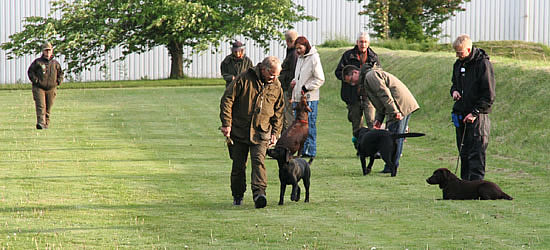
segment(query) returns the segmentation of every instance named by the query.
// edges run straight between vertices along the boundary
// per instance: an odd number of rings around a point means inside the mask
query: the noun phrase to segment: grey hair
[[[273,70],[277,69],[281,70],[281,63],[279,59],[275,56],[269,56],[265,58],[264,58],[261,64],[264,68],[265,69]]]
[[[296,30],[292,29],[285,32],[285,40],[288,40],[293,42],[297,39],[298,35],[298,32]]]
[[[368,33],[368,32],[363,31],[359,33],[358,33],[357,37],[357,41],[361,39],[360,38],[364,37],[368,40],[366,41],[370,41],[370,37]]]
[[[458,48],[472,48],[472,41],[468,34],[462,34],[460,35],[459,35],[453,43],[453,48],[457,49]]]

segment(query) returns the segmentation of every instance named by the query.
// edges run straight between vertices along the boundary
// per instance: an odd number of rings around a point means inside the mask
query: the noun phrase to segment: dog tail
[[[503,192],[502,191],[502,196],[500,198],[508,200],[513,200],[513,197],[510,196]]]
[[[403,133],[401,134],[393,134],[393,138],[395,139],[409,137],[418,137],[425,136],[425,134],[423,133]]]

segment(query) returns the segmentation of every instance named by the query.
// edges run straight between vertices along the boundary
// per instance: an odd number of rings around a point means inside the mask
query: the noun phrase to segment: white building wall
[[[543,43],[550,46],[550,0],[474,0],[464,5],[467,10],[450,19],[442,25],[444,37],[440,41],[450,43],[458,34],[469,33],[474,41],[491,40],[519,40]],[[304,6],[307,14],[315,16],[318,20],[311,22],[299,22],[295,26],[299,33],[307,37],[313,45],[322,44],[326,39],[345,38],[354,41],[357,33],[361,30],[367,29],[368,17],[357,14],[365,3],[360,4],[355,1],[339,0],[293,0],[297,3]],[[157,47],[146,53],[129,55],[124,61],[109,64],[107,71],[101,71],[98,66],[77,76],[71,76],[74,80],[83,81],[118,80],[151,79],[159,79],[168,78],[170,71],[170,57],[165,47]],[[9,40],[9,35],[19,32],[23,29],[23,18],[31,16],[47,16],[50,10],[49,0],[0,0],[0,44]],[[217,52],[211,49],[198,55],[192,56],[193,62],[189,67],[184,69],[185,74],[192,77],[220,77],[219,66],[224,57],[229,53],[230,43],[221,45]],[[26,75],[26,71],[31,62],[40,55],[27,55],[11,60],[7,60],[6,51],[0,50],[0,83],[29,82]],[[242,40],[246,45],[246,52],[255,64],[268,55],[273,55],[282,58],[286,55],[283,41],[271,41],[270,50],[267,54],[262,49],[255,46],[252,41]],[[113,51],[107,57],[116,58],[122,52],[118,49]],[[58,58],[64,68],[63,57]]]

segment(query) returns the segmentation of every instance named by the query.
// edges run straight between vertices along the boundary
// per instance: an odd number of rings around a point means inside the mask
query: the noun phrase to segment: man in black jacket
[[[453,43],[453,47],[456,53],[457,59],[453,66],[452,83],[450,93],[455,102],[452,113],[453,121],[456,127],[456,138],[461,160],[461,178],[464,180],[482,180],[484,177],[486,164],[485,162],[490,130],[490,122],[488,114],[490,113],[495,97],[495,83],[493,67],[489,60],[489,56],[481,49],[472,47],[472,41],[468,35],[460,35]]]
[[[292,88],[290,88],[290,82],[294,79],[296,64],[298,58],[298,54],[296,53],[295,42],[298,36],[297,30],[289,30],[285,32],[285,41],[287,45],[286,56],[282,64],[282,70],[279,77],[284,93],[285,105],[283,116],[283,131],[287,129],[294,120],[294,117],[292,107],[290,100],[292,96]]]
[[[381,67],[381,65],[377,55],[369,46],[370,46],[369,36],[367,32],[360,32],[356,41],[356,46],[352,49],[348,50],[343,54],[335,72],[337,78],[342,81],[341,90],[341,99],[346,103],[348,111],[348,119],[352,124],[352,133],[363,126],[364,122],[371,129],[373,126],[375,111],[373,106],[367,100],[363,100],[359,92],[359,85],[352,85],[345,83],[342,73],[343,68],[348,65],[353,65],[359,68],[366,64],[365,68],[374,66]]]

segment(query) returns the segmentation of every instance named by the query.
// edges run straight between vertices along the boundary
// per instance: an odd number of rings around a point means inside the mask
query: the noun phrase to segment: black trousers
[[[457,146],[460,153],[461,167],[461,179],[466,180],[480,180],[484,179],[486,164],[486,150],[488,146],[490,127],[490,122],[488,114],[479,114],[474,123],[465,124],[460,121],[460,126],[456,130],[456,136]]]

